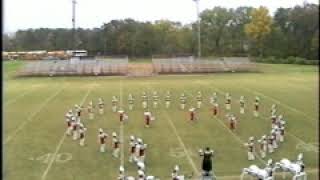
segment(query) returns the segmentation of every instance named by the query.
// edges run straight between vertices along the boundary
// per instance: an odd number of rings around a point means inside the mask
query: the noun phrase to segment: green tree
[[[202,27],[201,34],[202,32],[201,40],[203,47],[203,54],[206,55],[211,54],[214,52],[220,55],[223,51],[221,44],[223,39],[226,34],[226,29],[229,24],[232,17],[232,15],[228,9],[220,7],[215,7],[212,9],[203,11],[200,16],[201,18],[201,29]]]
[[[251,13],[251,22],[245,25],[245,31],[247,35],[257,43],[260,51],[259,55],[262,56],[263,54],[263,41],[266,36],[271,32],[271,29],[272,19],[267,8],[263,7],[259,7],[258,9],[254,9]]]

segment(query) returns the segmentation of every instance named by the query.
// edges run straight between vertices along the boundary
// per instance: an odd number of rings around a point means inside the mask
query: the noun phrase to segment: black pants
[[[207,171],[208,172],[212,170],[212,163],[211,159],[203,159],[202,165],[202,169],[203,171]]]

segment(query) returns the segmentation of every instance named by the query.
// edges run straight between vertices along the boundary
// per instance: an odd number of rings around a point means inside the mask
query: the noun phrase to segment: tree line
[[[200,15],[201,21],[201,44],[203,56],[257,56],[261,57],[272,56],[282,58],[294,56],[310,59],[319,59],[319,5],[315,4],[305,3],[302,5],[298,5],[292,8],[278,8],[272,17],[267,8],[239,7],[235,9],[230,9],[222,7],[215,7],[202,11]],[[130,57],[149,57],[153,55],[180,55],[184,54],[197,55],[197,26],[196,22],[189,24],[184,24],[167,20],[160,20],[153,22],[142,22],[131,19],[125,19],[123,20],[112,20],[98,28],[89,29],[77,28],[75,32],[75,48],[88,50],[89,54],[94,55],[127,55]],[[57,29],[40,28],[38,29],[18,30],[14,35],[10,36],[6,34],[3,35],[3,45],[4,51],[55,50],[68,50],[73,49],[73,42],[72,29],[56,28]]]

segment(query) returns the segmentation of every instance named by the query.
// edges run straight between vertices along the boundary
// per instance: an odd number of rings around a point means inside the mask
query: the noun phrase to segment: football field
[[[294,160],[301,151],[303,155],[309,180],[318,180],[318,158],[319,154],[318,143],[319,126],[318,103],[318,66],[290,65],[275,65],[259,64],[260,73],[225,73],[193,75],[174,75],[138,78],[120,77],[41,77],[19,78],[13,77],[17,69],[22,64],[18,62],[4,62],[3,94],[4,98],[3,105],[4,111],[3,120],[4,169],[3,173],[4,179],[11,180],[113,180],[117,179],[119,167],[123,163],[127,175],[137,176],[137,167],[128,161],[129,155],[129,136],[141,137],[148,146],[146,153],[146,172],[165,180],[169,180],[174,165],[179,165],[182,172],[186,174],[194,173],[194,180],[201,171],[201,158],[198,153],[199,148],[211,147],[215,152],[213,163],[214,171],[218,179],[239,179],[242,169],[254,164],[262,168],[270,157],[275,163],[283,158]],[[269,134],[271,128],[270,111],[272,104],[277,104],[279,114],[283,114],[284,118],[287,122],[285,140],[275,152],[264,159],[258,158],[250,163],[247,159],[247,149],[244,145],[250,136],[260,139],[262,135]],[[71,137],[65,135],[66,125],[64,114],[76,104],[83,104],[85,108],[92,99],[96,105],[100,96],[105,102],[105,112],[102,116],[96,113],[94,120],[88,120],[88,112],[84,110],[82,120],[87,128],[86,137],[86,146],[80,148],[79,141],[73,141]],[[143,91],[147,92],[150,97],[153,91],[157,91],[160,96],[160,103],[157,109],[150,108],[156,118],[152,123],[150,128],[144,128],[143,110],[141,106],[141,96]],[[230,93],[232,97],[232,111],[239,120],[237,129],[234,133],[229,130],[224,106],[225,100],[225,93]],[[129,119],[124,125],[119,122],[119,115],[111,111],[111,96],[119,96],[119,105],[128,113]],[[197,111],[198,121],[190,123],[188,108],[196,106],[196,96],[198,91],[202,91],[203,101],[201,109]],[[117,133],[122,141],[119,158],[112,158],[111,135],[113,131]],[[99,153],[98,128],[103,128],[109,135],[107,142],[107,152]],[[217,117],[213,117],[209,98],[213,92],[217,92],[220,111]],[[260,117],[253,117],[254,100],[255,96],[260,96]],[[179,98],[182,92],[186,92],[187,100],[187,107],[184,111],[179,108]],[[164,96],[167,90],[172,94],[171,109],[164,108]],[[243,115],[239,113],[239,96],[245,96],[246,104],[246,111]],[[128,93],[135,95],[135,105],[132,111],[128,110]],[[290,179],[289,174],[285,179]]]

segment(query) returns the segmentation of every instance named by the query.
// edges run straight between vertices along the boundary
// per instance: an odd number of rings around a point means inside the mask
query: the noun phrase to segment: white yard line
[[[167,110],[163,110],[163,111],[166,116],[166,118],[171,126],[173,130],[173,131],[177,138],[180,144],[184,151],[184,153],[185,153],[190,164],[193,169],[194,173],[195,171],[197,175],[200,175],[200,173],[192,159],[189,154],[186,147],[178,133],[176,128],[171,119],[168,115],[169,114],[165,111]]]
[[[44,180],[46,177],[48,173],[52,166],[57,154],[61,147],[66,137],[66,133],[64,133],[57,146],[56,147],[55,151],[51,157],[51,158],[46,169],[43,174],[41,178],[41,180]],[[82,106],[90,93],[91,93],[92,89],[91,87],[90,90],[89,88],[86,94],[83,98],[81,102],[80,106]]]
[[[241,86],[241,88],[249,92],[257,94],[273,101],[280,105],[282,105],[288,109],[290,109],[290,110],[300,114],[312,120],[316,118],[311,117],[305,113],[295,108],[284,103],[282,103],[278,100],[272,97],[266,95],[260,92],[244,87]]]
[[[215,117],[222,126],[227,129],[228,132],[239,142],[242,146],[243,147],[245,143],[245,141],[244,141],[238,136],[229,129],[223,122],[220,118]],[[254,153],[258,160],[259,160],[263,163],[265,164],[267,162],[265,161],[259,157],[256,153],[255,151]],[[187,92],[193,97],[192,92],[191,94],[188,90]],[[222,91],[218,89],[217,89],[221,94],[222,92]]]
[[[312,88],[311,88],[303,86],[299,86],[300,89],[307,91],[313,91],[316,89]],[[296,84],[292,83],[288,83],[291,85],[289,86],[296,87]]]
[[[120,147],[121,151],[120,158],[120,162],[121,166],[124,166],[124,131],[123,122],[120,122]],[[119,89],[120,93],[119,91],[120,95],[120,108],[122,108],[123,103],[122,92],[123,94],[122,80],[120,80],[120,91]]]
[[[124,130],[123,123],[121,123],[120,128],[120,146],[121,150],[120,161],[121,166],[124,166]]]
[[[178,132],[173,122],[172,121],[172,120],[168,114],[166,110],[163,110],[164,113],[171,127],[179,142],[181,147],[182,147],[185,154],[193,170],[196,174],[196,175],[200,176],[201,174],[199,170],[198,171],[197,167],[189,154],[185,145],[183,141],[182,140],[182,139],[178,133]],[[150,88],[151,87],[149,83],[148,85],[149,85],[148,87]]]
[[[299,141],[304,144],[306,145],[309,143],[307,143],[298,137],[293,134],[292,134],[288,132],[286,133],[291,136],[297,140],[298,141]],[[316,151],[315,153],[317,153]]]
[[[41,180],[47,179],[46,178],[46,177],[49,171],[50,170],[55,159],[57,154],[61,147],[66,137],[66,133],[64,133],[57,146],[56,147],[55,151],[51,157],[51,158],[46,169],[43,174],[42,173]]]
[[[234,133],[224,124],[220,118],[215,117],[222,126],[227,129],[228,132],[233,135],[233,136],[242,146],[243,147],[245,143],[245,141],[244,141],[238,136]],[[254,152],[254,153],[258,160],[265,164],[266,164],[266,161],[265,161],[256,154],[256,152]]]
[[[16,100],[20,100],[19,99],[24,97],[24,96],[33,92],[33,90],[29,90],[31,91],[25,91],[27,92],[20,94],[22,95],[19,95],[8,101],[4,103],[4,106],[6,106],[14,103],[18,101]]]
[[[60,93],[61,93],[64,88],[63,86],[62,88],[58,89],[52,96],[48,97],[44,103],[39,107],[39,109],[29,116],[27,120],[23,121],[23,123],[21,123],[15,131],[9,135],[8,136],[5,141],[4,144],[4,145],[11,141],[13,137],[14,138],[17,134],[17,133],[23,129],[25,125],[35,119],[32,119],[40,112],[41,112],[44,107],[46,107],[46,105]]]

